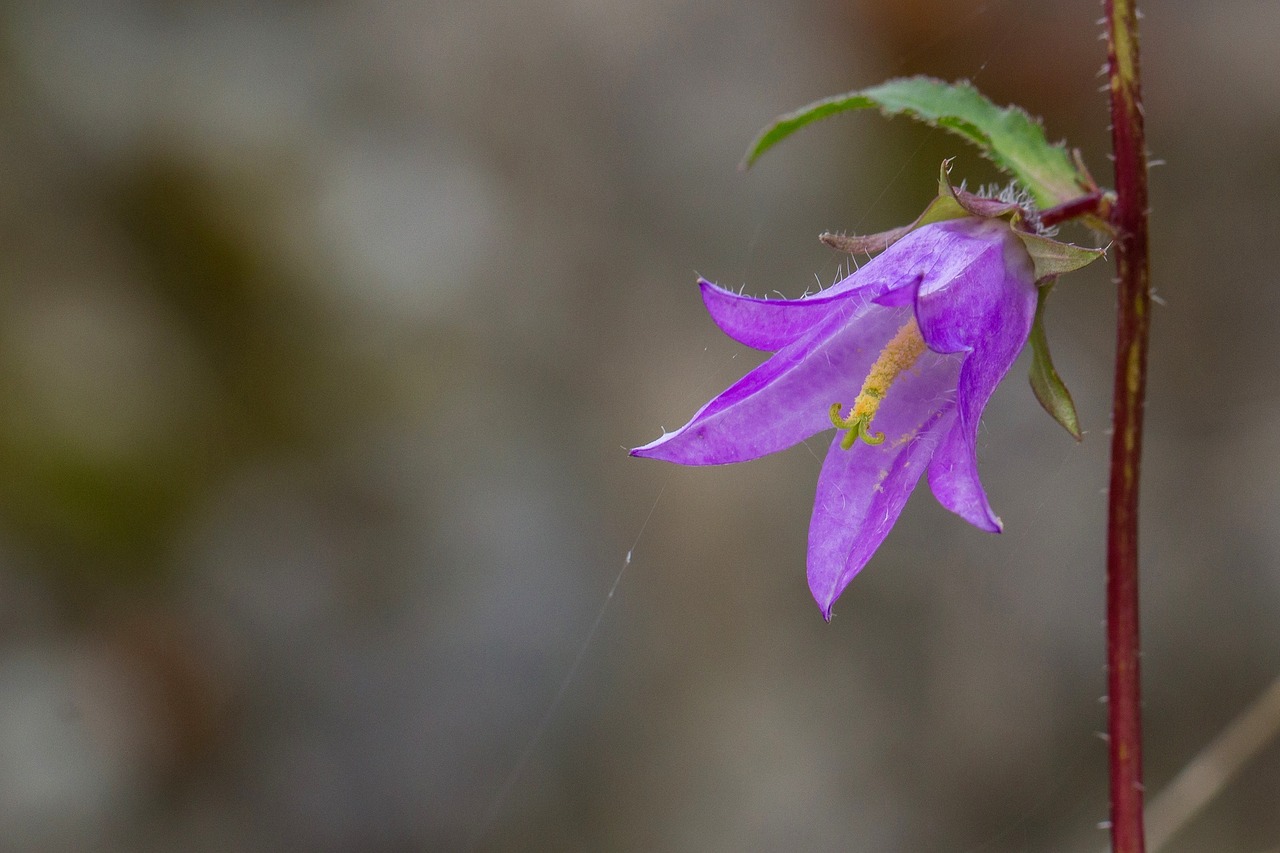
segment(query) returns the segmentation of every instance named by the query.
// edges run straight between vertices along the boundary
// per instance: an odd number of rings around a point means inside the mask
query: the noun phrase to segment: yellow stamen
[[[830,418],[834,426],[849,432],[841,441],[841,448],[849,450],[860,437],[866,444],[877,445],[885,440],[884,432],[870,433],[870,424],[894,380],[904,371],[913,366],[925,350],[926,346],[913,315],[897,332],[871,367],[848,417],[841,417],[842,403],[834,403],[830,409]]]

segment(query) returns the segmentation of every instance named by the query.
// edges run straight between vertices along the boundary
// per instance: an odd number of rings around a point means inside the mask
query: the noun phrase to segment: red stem
[[[1117,344],[1113,412],[1113,430],[1108,514],[1107,611],[1108,700],[1112,844],[1114,853],[1140,853],[1144,850],[1138,598],[1138,502],[1144,395],[1146,382],[1150,299],[1148,253],[1147,163],[1141,96],[1135,0],[1103,0],[1106,15],[1112,132],[1117,198],[1112,214],[1118,281]]]
[[[1049,227],[1087,215],[1102,215],[1105,219],[1109,209],[1105,195],[1100,191],[1094,191],[1059,205],[1041,211],[1039,215],[1039,221],[1042,226]]]

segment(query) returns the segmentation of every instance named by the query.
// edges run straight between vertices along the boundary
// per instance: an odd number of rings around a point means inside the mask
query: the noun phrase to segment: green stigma
[[[841,441],[841,449],[850,450],[859,438],[869,445],[879,445],[886,439],[883,432],[871,433],[870,427],[871,422],[894,380],[904,371],[913,366],[925,350],[926,346],[913,316],[898,331],[872,366],[848,417],[841,417],[842,403],[834,403],[830,408],[830,420],[835,427],[848,432]]]
[[[841,416],[842,403],[836,402],[830,408],[830,420],[837,429],[848,430],[841,442],[841,449],[850,450],[859,438],[869,445],[877,445],[884,442],[885,436],[884,432],[870,433],[870,417],[865,415],[857,416],[851,414],[847,419]]]

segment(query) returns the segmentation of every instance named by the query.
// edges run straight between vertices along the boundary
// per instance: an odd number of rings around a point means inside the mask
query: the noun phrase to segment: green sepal
[[[1052,276],[1039,286],[1037,307],[1029,339],[1033,355],[1030,373],[1030,384],[1037,399],[1045,410],[1077,441],[1083,440],[1076,409],[1072,397],[1053,365],[1044,325],[1047,299],[1057,279]]]
[[[1020,238],[1034,262],[1034,274],[1037,281],[1080,269],[1103,255],[1104,249],[1093,249],[1061,242],[1038,235],[1020,231],[1014,233]]]
[[[929,224],[971,216],[1008,219],[1015,235],[1021,239],[1034,264],[1034,279],[1038,282],[1050,277],[1079,269],[1101,256],[1104,251],[1064,243],[1023,230],[1019,226],[1028,214],[1015,202],[982,197],[953,186],[949,178],[951,159],[941,163],[937,195],[914,221],[908,225],[875,234],[863,236],[820,234],[819,239],[830,247],[853,254],[872,254],[881,251],[911,231]]]
[[[883,232],[862,236],[832,234],[828,232],[819,235],[819,239],[830,247],[853,254],[873,254],[886,248],[912,231],[922,226],[944,221],[963,218],[972,214],[966,208],[949,182],[950,159],[943,161],[940,169],[938,194],[912,223]]]
[[[923,76],[891,80],[881,85],[820,100],[775,119],[750,146],[741,166],[750,167],[763,153],[804,126],[839,113],[877,107],[885,116],[905,115],[929,125],[953,132],[976,146],[998,168],[1018,180],[1043,209],[1077,198],[1088,185],[1086,176],[1077,169],[1062,144],[1049,144],[1042,125],[1019,107],[998,107],[967,82],[949,83]]]

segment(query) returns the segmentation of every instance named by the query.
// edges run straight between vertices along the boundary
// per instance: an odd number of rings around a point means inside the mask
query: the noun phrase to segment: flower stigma
[[[914,315],[894,335],[870,369],[848,417],[841,417],[842,403],[836,402],[830,408],[830,420],[835,427],[847,431],[839,446],[849,451],[859,438],[869,445],[880,445],[885,439],[884,432],[870,432],[870,424],[894,380],[904,371],[913,366],[926,349],[926,345],[920,333]]]

